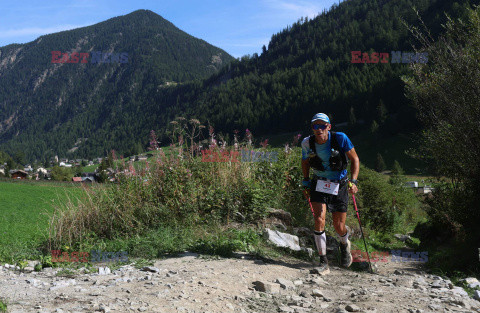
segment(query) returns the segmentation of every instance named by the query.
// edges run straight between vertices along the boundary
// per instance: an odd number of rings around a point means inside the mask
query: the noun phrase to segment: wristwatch
[[[349,181],[356,185],[358,184],[358,180],[354,179],[350,179]]]

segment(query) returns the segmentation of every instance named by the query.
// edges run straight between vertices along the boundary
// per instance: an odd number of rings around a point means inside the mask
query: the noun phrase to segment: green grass
[[[5,300],[0,299],[0,313],[6,313],[7,311],[7,304],[3,301]]]
[[[74,199],[82,195],[82,189],[69,184],[57,184],[11,181],[13,182],[0,181],[0,235],[2,239],[0,242],[0,260],[7,261],[17,260],[35,255],[35,248],[44,240],[48,234],[49,215],[54,211],[55,206],[58,206],[69,198]]]

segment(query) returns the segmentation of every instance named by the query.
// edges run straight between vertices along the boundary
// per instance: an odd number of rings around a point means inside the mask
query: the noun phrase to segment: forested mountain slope
[[[180,77],[172,73],[167,77],[158,64],[160,58],[132,58],[129,80],[120,75],[100,73],[78,73],[79,79],[57,78],[64,89],[50,82],[46,96],[37,95],[35,106],[45,108],[53,118],[42,119],[32,112],[23,112],[25,125],[19,125],[18,113],[10,105],[8,113],[2,112],[1,148],[13,152],[18,149],[27,151],[35,158],[46,158],[51,148],[60,155],[90,157],[115,149],[122,154],[136,153],[146,146],[150,129],[158,130],[163,144],[168,143],[165,129],[176,115],[210,122],[219,131],[231,133],[236,129],[242,131],[248,128],[258,135],[273,134],[308,129],[308,121],[313,113],[322,111],[331,115],[334,124],[345,122],[362,122],[365,127],[375,126],[381,136],[396,136],[400,133],[418,129],[414,111],[405,97],[401,76],[410,73],[408,64],[392,63],[391,54],[387,63],[353,64],[351,51],[390,53],[394,51],[414,52],[412,44],[417,45],[402,21],[412,25],[420,25],[414,7],[435,37],[442,31],[441,24],[446,21],[445,12],[453,17],[463,17],[466,7],[479,3],[479,0],[442,1],[438,0],[349,0],[336,5],[311,20],[302,19],[273,36],[269,44],[260,55],[247,56],[229,63],[218,72],[205,79],[198,79],[177,85],[165,85],[166,80],[180,81],[196,77],[185,74]],[[141,36],[143,45],[130,41],[130,46],[140,53],[152,53],[152,38],[157,38],[149,32],[150,36]],[[77,90],[73,93],[78,100],[67,107],[63,97],[68,87]],[[30,81],[29,89],[18,92],[18,98],[24,97],[23,93],[33,93],[36,81]],[[1,86],[0,103],[5,107],[6,97],[13,97]],[[66,153],[81,138],[89,138],[72,153]],[[91,76],[96,77],[94,85],[79,84]],[[46,100],[51,93],[57,94],[54,100]],[[148,12],[135,12],[130,15],[153,14]],[[223,53],[222,65],[230,59]],[[211,65],[211,54],[203,64]],[[10,52],[22,47],[9,46]],[[123,67],[108,67],[112,72]],[[199,49],[189,49],[193,54]],[[78,68],[78,64],[67,64]],[[33,103],[21,103],[28,106]]]
[[[145,10],[139,10],[127,15],[115,18],[90,26],[43,36],[28,44],[14,44],[0,48],[0,145],[12,154],[18,150],[24,151],[28,159],[43,159],[53,154],[66,156],[68,151],[77,146],[81,150],[70,153],[86,156],[103,155],[107,141],[122,150],[135,145],[142,124],[149,114],[142,109],[146,100],[144,90],[158,90],[177,83],[208,77],[234,58],[224,51],[189,35],[155,13]],[[134,125],[120,125],[118,116],[131,116],[138,122]],[[63,60],[61,54],[52,59],[52,51],[69,54],[69,61],[75,63],[52,63]],[[88,53],[88,57],[82,59],[82,53]],[[79,54],[76,59],[71,54],[75,52]]]

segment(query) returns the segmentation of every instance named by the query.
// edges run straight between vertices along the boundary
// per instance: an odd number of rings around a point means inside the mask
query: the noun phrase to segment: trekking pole
[[[354,206],[359,224],[361,232],[365,247],[367,255],[368,262],[369,264],[370,271],[373,275],[374,272],[372,268],[371,262],[369,256],[369,254],[362,228],[361,222],[358,211],[356,201],[354,194],[352,194],[352,198],[353,200]],[[350,183],[349,181],[349,187],[353,186],[352,185],[351,181]]]
[[[315,218],[314,210],[312,204],[310,200],[310,197],[308,195],[307,188],[304,189],[304,194],[308,202],[312,213]]]

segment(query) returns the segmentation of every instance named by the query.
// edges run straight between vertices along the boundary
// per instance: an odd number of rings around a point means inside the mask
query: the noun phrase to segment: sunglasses
[[[320,130],[318,129],[325,130],[328,126],[328,124],[313,124],[312,128],[315,130]]]

